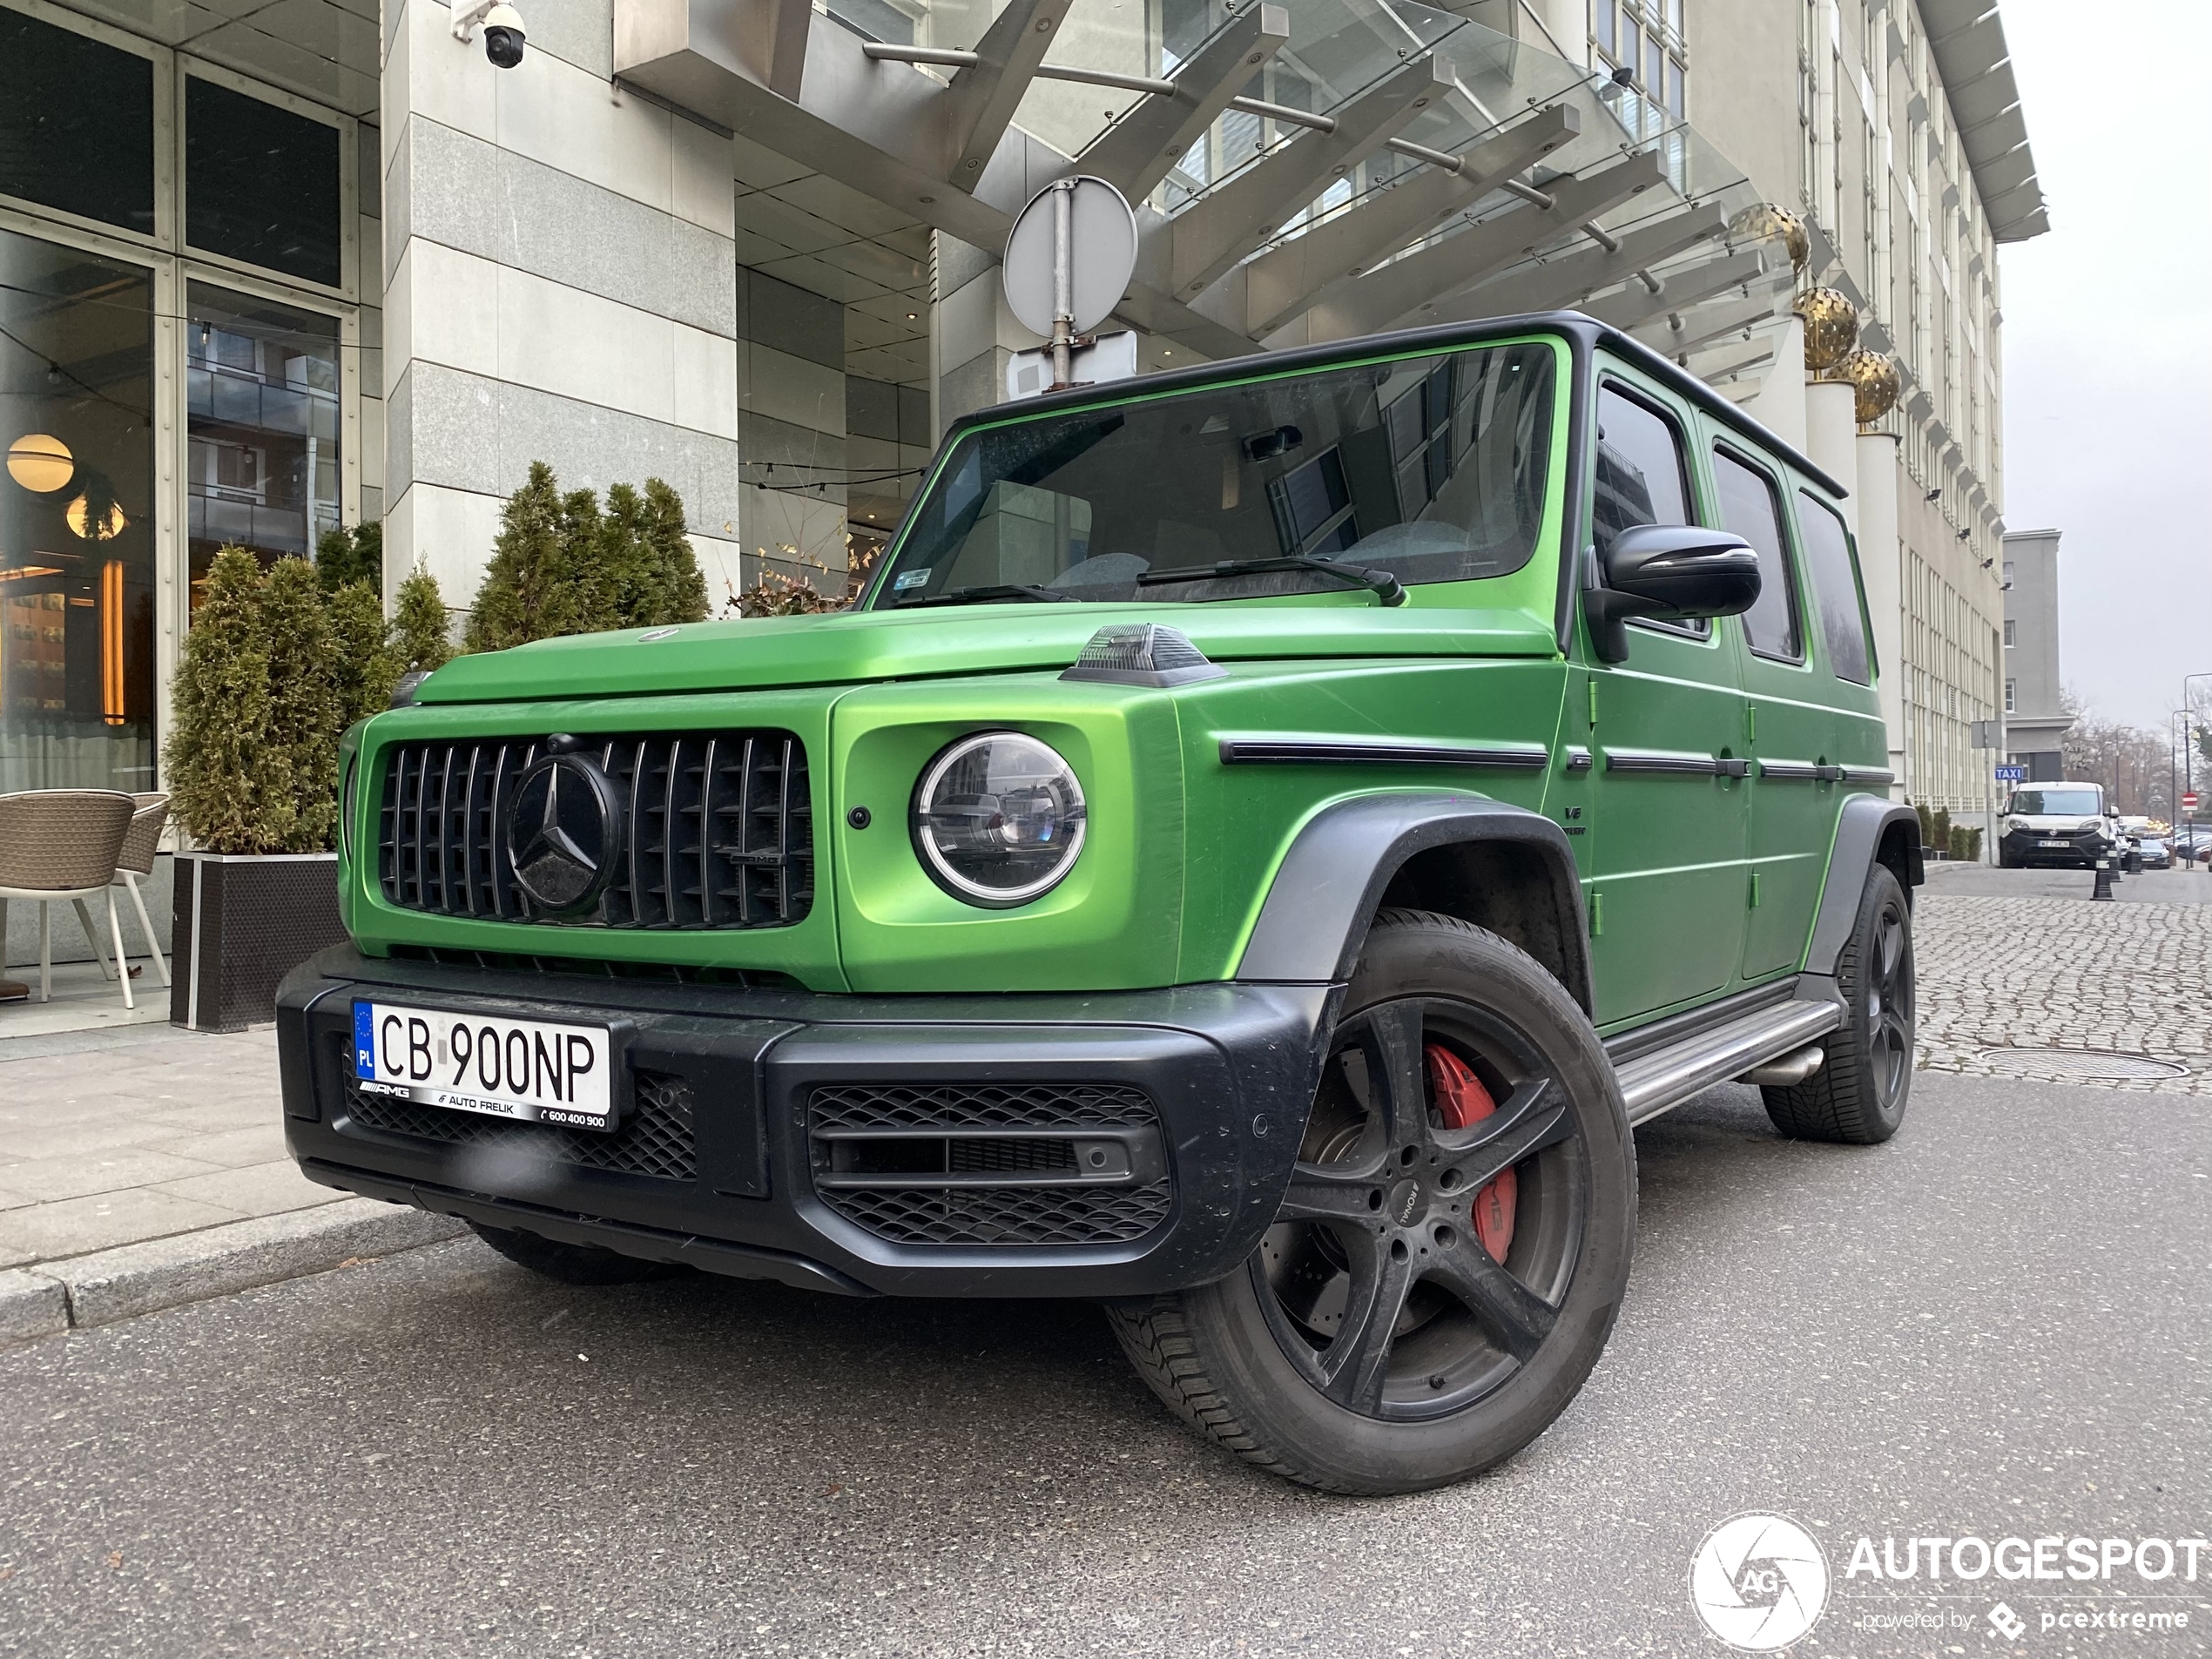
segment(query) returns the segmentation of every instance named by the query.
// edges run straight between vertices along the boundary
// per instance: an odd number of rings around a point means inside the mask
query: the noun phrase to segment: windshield
[[[2032,789],[2015,792],[2009,810],[2013,814],[2031,816],[2091,817],[2101,815],[2101,805],[2099,792],[2091,789],[2075,788],[2072,789]]]
[[[1552,347],[1524,344],[1479,348],[1224,387],[1009,424],[968,436],[948,457],[871,604],[877,608],[988,599],[1196,602],[1345,586],[1325,569],[1278,566],[1286,558],[1327,561],[1419,584],[1511,574],[1532,557],[1543,511],[1554,379]],[[1217,571],[1222,562],[1278,561],[1278,568],[1243,573]]]

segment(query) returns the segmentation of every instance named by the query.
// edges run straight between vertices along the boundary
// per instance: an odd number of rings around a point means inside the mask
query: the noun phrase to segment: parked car
[[[694,1267],[849,1295],[1096,1298],[1145,1382],[1202,1436],[1280,1476],[1340,1492],[1400,1492],[1463,1479],[1511,1455],[1547,1427],[1589,1375],[1627,1291],[1636,1199],[1631,1127],[1730,1077],[1753,1082],[1786,1135],[1866,1144],[1898,1130],[1912,1083],[1917,819],[1894,803],[1862,592],[1834,481],[1664,357],[1584,317],[1557,314],[1371,338],[1058,393],[956,421],[862,601],[850,612],[559,639],[451,663],[344,739],[341,901],[353,941],[299,969],[279,999],[287,1136],[302,1170],[326,1185],[462,1217],[498,1251],[556,1280],[606,1283]]]
[[[2164,836],[2147,832],[2136,838],[2142,868],[2168,869],[2173,867],[2174,859],[2170,844]]]
[[[2112,855],[2118,846],[2116,819],[2106,816],[2104,791],[2095,783],[2054,782],[2016,787],[2006,805],[1999,846],[1999,864],[2005,868],[2041,866],[2093,867],[2098,860]]]

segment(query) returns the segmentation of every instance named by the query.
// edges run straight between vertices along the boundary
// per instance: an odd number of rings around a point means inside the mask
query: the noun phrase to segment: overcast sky
[[[2001,12],[2053,231],[2000,253],[2005,434],[2004,518],[2008,529],[2059,527],[2062,677],[2101,713],[2156,729],[2177,702],[2183,674],[2212,671],[2212,192],[2203,165],[2203,123],[2212,93],[2192,67],[2212,13],[2205,0],[2121,0],[2099,7],[2072,0],[2001,0]]]

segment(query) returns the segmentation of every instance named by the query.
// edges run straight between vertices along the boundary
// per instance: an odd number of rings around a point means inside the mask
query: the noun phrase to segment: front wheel
[[[1404,1493],[1461,1480],[1509,1457],[1541,1433],[1580,1390],[1603,1347],[1626,1290],[1636,1197],[1633,1143],[1609,1063],[1582,1009],[1536,961],[1494,934],[1439,914],[1393,910],[1378,917],[1339,1021],[1280,1217],[1246,1264],[1214,1285],[1112,1306],[1115,1334],[1150,1387],[1191,1426],[1250,1462],[1300,1483],[1348,1494]]]

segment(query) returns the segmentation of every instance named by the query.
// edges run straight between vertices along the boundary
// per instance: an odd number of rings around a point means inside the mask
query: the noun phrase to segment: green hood
[[[691,624],[667,630],[625,631],[559,638],[455,660],[420,685],[423,704],[454,704],[806,686],[1065,668],[1099,628],[1116,623],[1157,621],[1184,631],[1208,657],[1222,662],[1329,658],[1551,657],[1557,646],[1549,624],[1519,610],[1424,607],[1379,608],[1366,595],[1318,596],[1297,604],[1113,605],[1091,604],[992,604]]]

